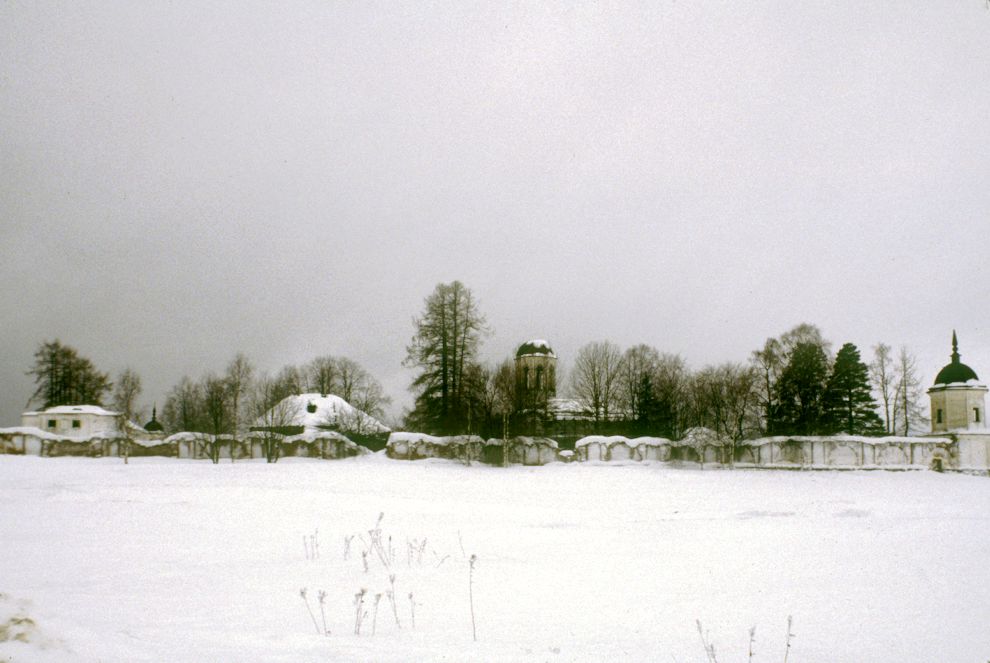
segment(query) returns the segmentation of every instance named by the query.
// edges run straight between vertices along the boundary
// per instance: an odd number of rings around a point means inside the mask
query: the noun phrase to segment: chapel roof
[[[960,362],[960,355],[958,351],[958,343],[955,331],[953,330],[951,362],[941,369],[935,379],[935,385],[958,383],[964,383],[970,380],[978,380],[977,375],[973,369],[966,365]]]
[[[153,413],[152,418],[149,422],[144,425],[144,429],[148,432],[160,432],[164,430],[164,429],[161,423],[157,421],[156,414],[156,407],[153,407]]]

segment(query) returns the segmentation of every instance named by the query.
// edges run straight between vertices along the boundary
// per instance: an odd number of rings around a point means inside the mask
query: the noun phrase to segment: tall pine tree
[[[822,432],[823,398],[828,377],[828,358],[822,345],[811,341],[801,341],[795,345],[776,385],[777,391],[778,412],[774,422],[773,434],[783,434],[814,435]]]
[[[848,434],[865,435],[878,435],[884,433],[884,425],[877,412],[877,405],[871,393],[869,379],[869,369],[861,359],[859,351],[853,343],[846,343],[838,351],[832,371],[827,383],[824,396],[824,415],[826,432],[833,433],[843,432]]]

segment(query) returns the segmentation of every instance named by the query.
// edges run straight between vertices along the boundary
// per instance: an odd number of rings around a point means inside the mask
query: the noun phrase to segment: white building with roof
[[[96,436],[114,437],[120,434],[120,414],[94,405],[66,405],[48,408],[44,410],[23,412],[21,426],[35,428],[48,433],[64,437],[90,438]]]

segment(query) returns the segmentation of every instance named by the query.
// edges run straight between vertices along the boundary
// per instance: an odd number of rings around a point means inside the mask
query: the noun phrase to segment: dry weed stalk
[[[704,649],[707,660],[710,663],[717,663],[716,653],[714,645],[709,641],[710,635],[705,633],[699,618],[696,622],[697,629]]]
[[[323,627],[324,634],[328,636],[330,635],[330,632],[326,625],[326,621],[325,612],[324,606],[327,594],[324,590],[319,590],[318,595],[318,601],[320,606],[321,616]]]
[[[355,631],[355,635],[360,635],[361,625],[366,613],[364,610],[364,597],[366,593],[366,589],[362,588],[355,594],[355,598],[354,602],[356,610]]]
[[[391,603],[393,611],[393,614],[397,627],[401,629],[400,621],[397,612],[397,607],[395,597],[395,589],[394,585],[395,581],[395,574],[390,574],[389,579],[391,588],[386,591],[386,595]]]
[[[373,610],[373,626],[372,635],[375,635],[376,631],[377,617],[379,603],[382,597],[382,593],[376,593],[374,597]]]
[[[305,604],[312,621],[317,632],[320,633],[320,628],[315,618],[315,616],[309,604],[307,596],[307,591],[305,588],[301,588],[299,593]]]
[[[791,646],[791,639],[796,636],[792,632],[792,626],[793,620],[791,615],[788,615],[787,622],[786,644],[785,649],[784,663],[787,663]]]
[[[474,641],[477,642],[476,627],[475,614],[473,602],[473,575],[477,558],[475,554],[472,554],[469,560],[469,600],[472,625],[472,632]]]

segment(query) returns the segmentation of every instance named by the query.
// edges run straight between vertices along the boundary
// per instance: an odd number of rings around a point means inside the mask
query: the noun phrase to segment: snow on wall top
[[[613,436],[592,435],[582,438],[575,443],[575,448],[585,447],[591,444],[598,444],[608,447],[621,443],[625,444],[630,447],[647,446],[678,445],[676,443],[664,438],[644,436],[630,439],[624,436],[617,435]]]
[[[754,447],[770,444],[784,444],[788,442],[829,442],[848,444],[852,443],[876,446],[890,444],[913,443],[952,444],[951,437],[910,437],[898,436],[870,437],[840,434],[825,436],[805,436],[783,435],[737,441],[737,446],[747,446]],[[683,440],[675,441],[658,437],[640,437],[632,439],[618,435],[611,436],[593,435],[579,439],[575,444],[575,448],[587,447],[593,443],[608,447],[621,443],[631,447],[644,446],[718,446],[728,444],[730,439],[717,435],[714,431],[704,428],[688,429]],[[973,435],[979,435],[982,431],[972,430]]]
[[[19,426],[17,427],[10,427],[0,428],[0,435],[20,435],[29,436],[44,440],[52,441],[76,443],[81,444],[99,440],[121,440],[125,439],[123,435],[113,431],[109,432],[103,431],[81,436],[62,435],[54,434],[32,426]]]
[[[343,399],[335,395],[322,395],[318,393],[308,393],[286,397],[255,422],[255,426],[302,426],[306,431],[334,427],[371,433],[385,433],[391,430],[374,418],[353,406]]]
[[[312,443],[321,440],[328,440],[345,442],[345,446],[352,447],[357,447],[357,445],[343,434],[335,431],[318,431],[308,430],[301,434],[284,437],[282,443],[297,443],[301,442],[308,443]]]
[[[0,428],[0,435],[26,435],[36,437],[40,439],[55,441],[64,440],[75,441],[75,439],[57,435],[42,430],[36,427],[28,426],[19,426],[17,427],[10,427]]]
[[[387,445],[392,446],[398,443],[416,443],[421,442],[438,446],[445,446],[461,444],[478,443],[484,443],[483,439],[475,435],[459,435],[442,437],[419,433],[409,432],[394,432],[390,434]]]

